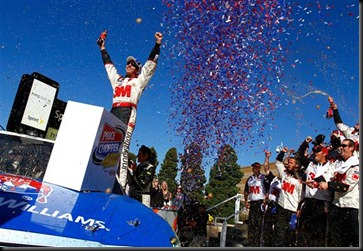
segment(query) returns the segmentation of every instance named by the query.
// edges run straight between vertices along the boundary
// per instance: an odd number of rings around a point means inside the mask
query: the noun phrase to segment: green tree
[[[199,145],[195,143],[192,143],[185,148],[183,156],[181,158],[181,168],[180,183],[182,187],[184,192],[189,198],[199,202],[203,203],[204,199],[204,184],[206,181],[205,172],[203,168],[201,167],[203,156]]]
[[[128,160],[130,160],[135,161],[133,162],[137,164],[137,157],[134,153],[130,152],[129,152],[128,156]]]
[[[161,166],[158,176],[160,183],[165,180],[168,183],[169,191],[173,193],[176,189],[177,185],[176,179],[178,168],[178,159],[177,150],[174,146],[174,148],[170,148],[165,155],[165,158]]]
[[[240,167],[237,163],[237,156],[235,150],[228,144],[221,147],[218,152],[218,157],[217,161],[213,166],[210,171],[209,182],[206,186],[206,191],[210,196],[206,199],[206,203],[207,207],[213,206],[225,200],[234,196],[239,193],[239,189],[237,186],[241,180],[243,176],[243,172],[241,172]],[[220,205],[216,208],[211,210],[211,214],[214,216],[223,217],[228,217],[234,213],[235,205],[235,200],[232,200]],[[228,221],[233,223],[233,217]]]
[[[156,151],[154,147],[150,147],[151,152],[155,154],[155,168],[159,165],[158,156]]]

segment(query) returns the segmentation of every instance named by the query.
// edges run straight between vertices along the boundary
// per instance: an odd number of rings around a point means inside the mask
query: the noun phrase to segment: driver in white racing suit
[[[125,76],[120,75],[118,72],[105,48],[105,39],[100,38],[98,44],[100,48],[104,65],[113,90],[113,104],[110,112],[127,125],[127,130],[122,147],[119,168],[116,178],[120,186],[114,185],[114,192],[124,194],[126,186],[129,148],[132,134],[135,126],[136,118],[137,105],[142,94],[148,83],[154,74],[159,56],[160,52],[160,47],[163,37],[160,32],[155,32],[155,38],[156,42],[144,66],[133,56],[128,56],[126,60],[126,72]]]

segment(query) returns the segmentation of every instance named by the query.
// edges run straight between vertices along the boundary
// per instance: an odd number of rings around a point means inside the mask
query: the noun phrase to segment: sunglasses
[[[135,63],[137,62],[133,61],[130,61],[126,64],[129,65],[130,63],[133,67],[138,68],[140,67]]]
[[[341,144],[340,146],[344,148],[348,146],[349,147],[351,146],[346,144]]]

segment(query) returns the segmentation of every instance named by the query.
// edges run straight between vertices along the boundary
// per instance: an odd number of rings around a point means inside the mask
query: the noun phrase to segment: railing
[[[235,199],[235,212],[229,216],[227,217],[215,217],[214,220],[214,225],[216,225],[218,220],[223,220],[220,238],[220,247],[225,247],[227,230],[227,221],[233,217],[234,217],[234,223],[237,224],[244,224],[242,223],[244,222],[239,220],[240,210],[240,205],[241,199],[245,199],[243,194],[238,194],[221,202],[205,210],[207,211],[207,212],[231,200]]]

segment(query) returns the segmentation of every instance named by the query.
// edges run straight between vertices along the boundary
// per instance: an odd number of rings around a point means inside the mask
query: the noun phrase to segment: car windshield
[[[42,181],[46,170],[52,149],[53,149],[54,141],[33,137],[5,131],[0,131],[0,172],[30,177]]]

